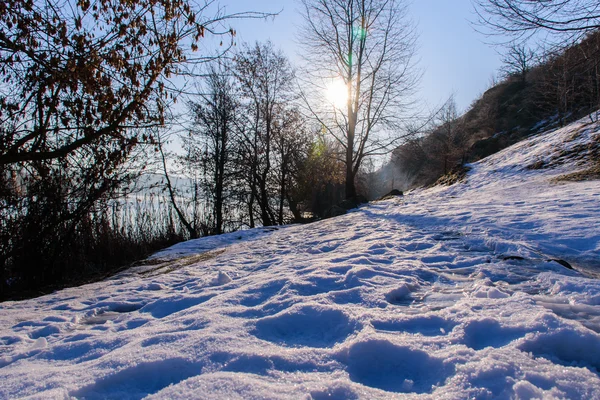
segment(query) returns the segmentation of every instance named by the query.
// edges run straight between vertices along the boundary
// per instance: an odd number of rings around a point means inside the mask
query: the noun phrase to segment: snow
[[[109,280],[62,291],[35,299],[0,304],[0,398],[171,399],[270,399],[511,398],[528,399],[575,398],[600,399],[600,228],[600,185],[595,181],[557,183],[552,179],[583,167],[582,161],[564,160],[565,149],[598,140],[600,126],[584,121],[532,138],[472,165],[465,183],[414,191],[402,198],[373,203],[346,215],[308,225],[245,231],[182,243]],[[541,160],[553,167],[542,169],[527,168]],[[564,268],[564,260],[575,269]]]

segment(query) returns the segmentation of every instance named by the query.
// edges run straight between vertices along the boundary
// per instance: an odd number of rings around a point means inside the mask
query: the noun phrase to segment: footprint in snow
[[[350,319],[346,314],[337,309],[314,305],[309,305],[298,308],[285,310],[279,314],[258,320],[252,333],[258,338],[278,344],[291,347],[307,347],[322,348],[329,347],[342,342],[356,330],[360,328],[359,323]]]
[[[402,285],[388,292],[385,296],[388,303],[395,305],[407,306],[413,303],[415,300],[412,294],[412,290],[411,286],[406,284],[402,284]]]
[[[38,339],[45,338],[51,335],[60,333],[60,329],[56,326],[50,325],[32,332],[28,335],[33,339]]]
[[[286,285],[287,281],[286,279],[281,279],[279,280],[269,281],[256,287],[249,287],[242,293],[237,301],[242,305],[246,307],[255,307],[266,302],[275,295]]]
[[[112,303],[105,306],[101,304],[101,306],[95,309],[79,321],[81,324],[88,325],[101,325],[106,323],[106,322],[115,320],[123,315],[136,311],[142,308],[144,304],[142,303],[133,303],[125,302],[121,303],[115,302],[117,303]]]
[[[180,358],[169,359],[140,363],[121,370],[69,394],[75,397],[96,400],[111,398],[122,398],[124,394],[131,399],[141,399],[158,392],[169,385],[176,384],[190,377],[199,375],[203,366]]]
[[[524,336],[528,331],[522,328],[516,328],[503,326],[497,321],[490,318],[480,320],[474,320],[467,323],[464,328],[464,344],[475,350],[480,350],[489,347],[497,348],[502,347],[519,338]]]
[[[343,287],[343,283],[339,281],[339,277],[317,276],[311,276],[302,281],[289,284],[286,289],[301,296],[312,296],[337,290]]]
[[[555,363],[566,366],[585,367],[591,370],[597,374],[600,374],[600,335],[596,334],[591,331],[577,330],[570,328],[566,328],[555,331],[544,333],[537,332],[532,338],[529,338],[517,347],[522,351],[533,354],[537,358],[543,358]]]
[[[453,373],[452,367],[445,365],[442,359],[434,357],[423,351],[404,346],[396,345],[386,340],[375,339],[353,343],[340,357],[341,361],[347,363],[347,371],[351,380],[360,384],[390,392],[411,393],[430,393],[434,385],[438,385]]]
[[[140,309],[140,313],[149,313],[153,317],[158,319],[163,318],[201,304],[209,300],[215,295],[210,294],[208,295],[195,296],[193,295],[178,295],[159,299],[146,305]]]

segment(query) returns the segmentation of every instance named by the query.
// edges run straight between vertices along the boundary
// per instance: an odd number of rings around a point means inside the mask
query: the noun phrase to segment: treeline
[[[176,155],[169,153],[164,139],[166,131],[176,125],[166,117],[160,98],[131,113],[120,123],[121,114],[111,114],[108,121],[100,120],[104,98],[99,94],[91,100],[81,81],[92,78],[75,76],[59,82],[58,99],[51,85],[26,86],[30,82],[21,82],[23,93],[12,98],[15,107],[3,98],[0,151],[0,299],[31,297],[65,286],[97,280],[176,242],[240,229],[307,221],[319,216],[344,197],[344,164],[337,159],[341,150],[321,135],[320,127],[316,127],[300,112],[294,71],[286,57],[269,43],[258,43],[225,57],[213,57],[189,94],[183,117],[187,122],[180,138],[183,151]],[[88,132],[88,123],[96,130],[112,123],[119,124],[111,134],[84,143],[94,132]],[[40,102],[22,105],[24,95],[41,97]],[[149,184],[144,178],[146,171],[163,176]],[[45,95],[57,102],[56,109],[48,107]],[[79,86],[75,94],[61,85]],[[104,90],[99,83],[85,82],[95,86],[91,89]],[[172,95],[159,84],[166,100]],[[9,157],[23,157],[22,161],[11,161]],[[63,149],[71,146],[75,149],[62,154]]]
[[[183,155],[177,158],[180,174],[191,178],[189,188],[176,187],[167,179],[168,193],[178,216],[191,238],[258,226],[268,226],[304,221],[322,213],[333,202],[339,201],[344,192],[340,189],[332,190],[342,181],[343,165],[335,160],[333,143],[326,142],[299,109],[295,72],[283,53],[274,49],[270,42],[245,47],[231,58],[223,58],[210,67],[206,77],[199,81],[198,92],[187,104],[192,123],[181,136]],[[330,202],[321,200],[327,190],[336,195]],[[168,168],[162,168],[168,179]],[[199,207],[209,213],[198,213]]]
[[[65,285],[76,284],[99,278],[168,245],[192,236],[164,195],[151,195],[135,187],[143,172],[161,150],[160,132],[175,98],[182,92],[172,84],[176,76],[194,77],[200,66],[219,57],[233,45],[234,30],[222,28],[228,16],[210,4],[198,7],[184,0],[129,0],[67,1],[62,3],[15,0],[2,0],[0,8],[0,299],[30,297]],[[200,44],[208,36],[216,37],[222,51],[211,57],[199,50]],[[261,13],[241,13],[235,17],[262,17]]]
[[[560,126],[600,109],[600,31],[594,31],[575,44],[550,51],[543,51],[539,54],[522,46],[514,46],[508,49],[504,61],[504,78],[484,93],[463,115],[459,115],[452,98],[438,112],[436,122],[429,130],[415,135],[392,152],[391,163],[383,168],[372,181],[378,180],[382,188],[390,188],[392,175],[403,180],[401,184],[405,188],[431,185],[441,177],[466,162],[472,162],[494,153],[530,135],[555,126]]]

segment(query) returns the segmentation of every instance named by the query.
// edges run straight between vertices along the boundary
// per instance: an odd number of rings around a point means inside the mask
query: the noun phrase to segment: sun
[[[326,95],[327,100],[331,104],[336,108],[341,109],[345,109],[347,105],[348,94],[346,85],[342,79],[335,79],[327,86]]]

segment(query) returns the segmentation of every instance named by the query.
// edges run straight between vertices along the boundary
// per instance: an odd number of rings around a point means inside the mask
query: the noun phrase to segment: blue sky
[[[494,48],[484,43],[485,38],[476,32],[468,22],[474,18],[470,0],[414,0],[410,5],[410,13],[417,25],[419,36],[418,55],[424,74],[421,84],[420,97],[432,105],[441,103],[454,92],[458,107],[464,111],[489,85],[491,77],[501,65],[500,57]],[[229,12],[252,11],[281,12],[277,17],[265,20],[232,20],[232,26],[237,30],[238,43],[270,40],[287,54],[293,62],[298,59],[297,48],[297,28],[302,23],[297,0],[223,0],[219,2]]]

